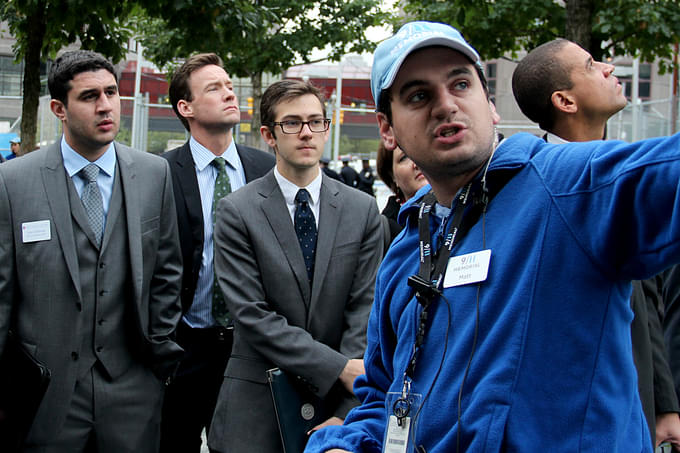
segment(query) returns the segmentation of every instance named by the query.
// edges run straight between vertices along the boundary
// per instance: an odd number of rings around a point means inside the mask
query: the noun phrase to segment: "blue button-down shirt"
[[[202,260],[193,302],[190,308],[183,318],[184,322],[194,328],[204,328],[215,326],[216,322],[212,316],[212,299],[214,276],[214,256],[212,208],[215,183],[217,176],[217,170],[211,163],[216,157],[213,153],[198,142],[191,136],[190,141],[190,147],[195,166],[201,200],[204,229]],[[229,179],[232,192],[245,185],[245,173],[233,140],[222,156],[226,161],[226,171]]]
[[[102,195],[104,214],[104,224],[106,224],[106,217],[108,213],[113,188],[116,163],[116,156],[113,141],[109,146],[105,153],[95,161],[91,162],[74,150],[66,141],[62,134],[61,145],[61,151],[65,170],[72,180],[79,197],[81,194],[86,182],[81,175],[74,177],[87,165],[94,162],[101,170],[97,178],[97,183]]]

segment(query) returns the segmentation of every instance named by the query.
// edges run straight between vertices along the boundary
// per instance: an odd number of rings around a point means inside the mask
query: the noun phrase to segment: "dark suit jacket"
[[[673,377],[669,366],[659,311],[662,287],[661,277],[657,276],[646,280],[633,282],[633,290],[631,301],[634,317],[631,326],[631,330],[634,358],[638,375],[638,385],[640,397],[652,438],[655,438],[655,424],[656,414],[671,412],[676,412],[680,410],[673,383]]]
[[[669,357],[669,363],[672,373],[676,394],[680,396],[680,265],[676,265],[663,272],[663,294],[664,312],[663,325],[665,341]]]
[[[161,155],[169,162],[172,175],[182,255],[184,266],[181,295],[182,307],[182,312],[186,313],[192,304],[202,260],[203,244],[203,228],[204,222],[201,205],[201,201],[194,163],[191,153],[189,141],[182,146],[169,151]],[[267,173],[275,165],[275,158],[272,154],[249,147],[236,145],[237,151],[245,172],[246,183],[258,178]]]
[[[373,298],[376,271],[382,256],[382,226],[375,199],[326,176],[322,176],[319,222],[313,284],[310,288],[303,256],[285,200],[273,172],[219,201],[215,238],[217,275],[231,314],[235,319],[234,345],[210,431],[209,446],[224,453],[248,451],[252,453],[281,451],[271,395],[267,386],[266,369],[277,367],[302,379],[314,393],[332,403],[331,414],[343,417],[359,401],[340,386],[337,379],[350,358],[362,358],[366,345],[366,329]]]
[[[52,370],[52,380],[36,416],[32,430],[32,437],[35,442],[49,442],[61,425],[69,408],[77,377],[82,332],[86,329],[77,306],[83,303],[67,181],[59,142],[0,165],[0,355],[3,351],[9,328],[14,331],[24,347]],[[162,379],[174,369],[183,351],[171,338],[181,314],[179,299],[181,264],[170,172],[167,162],[151,154],[135,151],[116,142],[117,167],[123,191],[130,263],[111,263],[108,272],[129,272],[132,277],[132,323],[136,332],[130,339],[133,348],[143,353],[147,365]],[[25,242],[21,234],[24,222],[49,221],[51,237],[35,242]],[[145,394],[145,388],[136,388],[141,397]]]

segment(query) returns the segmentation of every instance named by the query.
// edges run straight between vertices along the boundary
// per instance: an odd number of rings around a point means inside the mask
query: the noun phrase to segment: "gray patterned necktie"
[[[85,208],[90,226],[94,234],[98,247],[100,247],[104,228],[104,219],[103,198],[97,183],[97,179],[100,169],[96,164],[91,163],[84,167],[79,173],[85,182],[85,185],[82,191],[81,200]]]
[[[217,168],[217,176],[215,182],[212,211],[213,226],[215,223],[217,202],[222,198],[231,192],[230,182],[226,170],[226,162],[224,158],[220,157],[216,157],[211,163]],[[229,313],[222,293],[219,287],[217,277],[215,271],[214,260],[213,262],[213,272],[214,276],[213,283],[213,289],[212,312],[213,318],[221,325],[228,326],[230,321]],[[214,253],[216,253],[214,238],[213,240]]]

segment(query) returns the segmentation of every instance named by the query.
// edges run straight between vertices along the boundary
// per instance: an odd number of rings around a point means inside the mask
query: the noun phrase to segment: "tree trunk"
[[[268,145],[262,141],[259,131],[261,124],[260,105],[262,94],[262,73],[254,74],[250,77],[252,87],[253,107],[253,113],[251,119],[251,132],[249,145],[261,149],[266,149]]]
[[[45,10],[46,6],[44,2],[40,2],[36,7],[33,14],[27,18],[27,29],[28,43],[25,54],[24,61],[23,92],[21,127],[21,141],[22,155],[36,149],[37,116],[40,92],[40,72],[41,50],[46,27],[45,20]]]
[[[578,44],[585,49],[592,53],[591,45],[592,25],[592,18],[594,7],[593,0],[566,0],[566,12],[565,35],[566,38]]]

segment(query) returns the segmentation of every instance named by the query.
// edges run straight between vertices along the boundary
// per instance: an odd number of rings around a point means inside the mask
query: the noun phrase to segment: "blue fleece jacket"
[[[629,328],[633,316],[630,307],[631,280],[650,277],[680,259],[680,190],[680,135],[634,143],[605,141],[551,145],[529,134],[517,134],[504,141],[498,148],[488,170],[489,184],[513,174],[509,181],[491,201],[486,212],[453,249],[452,256],[492,249],[488,277],[481,285],[473,284],[443,289],[445,298],[438,298],[430,309],[430,324],[416,368],[412,391],[427,396],[417,422],[416,445],[423,445],[428,453],[446,453],[459,452],[650,452],[649,436],[638,395]],[[329,427],[313,435],[305,451],[313,453],[337,447],[356,452],[381,452],[386,423],[385,392],[401,392],[402,378],[414,344],[419,307],[406,279],[418,272],[419,257],[417,215],[419,200],[414,197],[400,212],[400,221],[409,223],[390,249],[379,270],[365,356],[366,375],[356,380],[355,391],[363,404],[351,411],[342,427]],[[478,333],[467,376],[463,382],[477,327]],[[431,221],[432,235],[439,225],[434,215]],[[458,412],[459,391],[461,395],[460,423]]]

